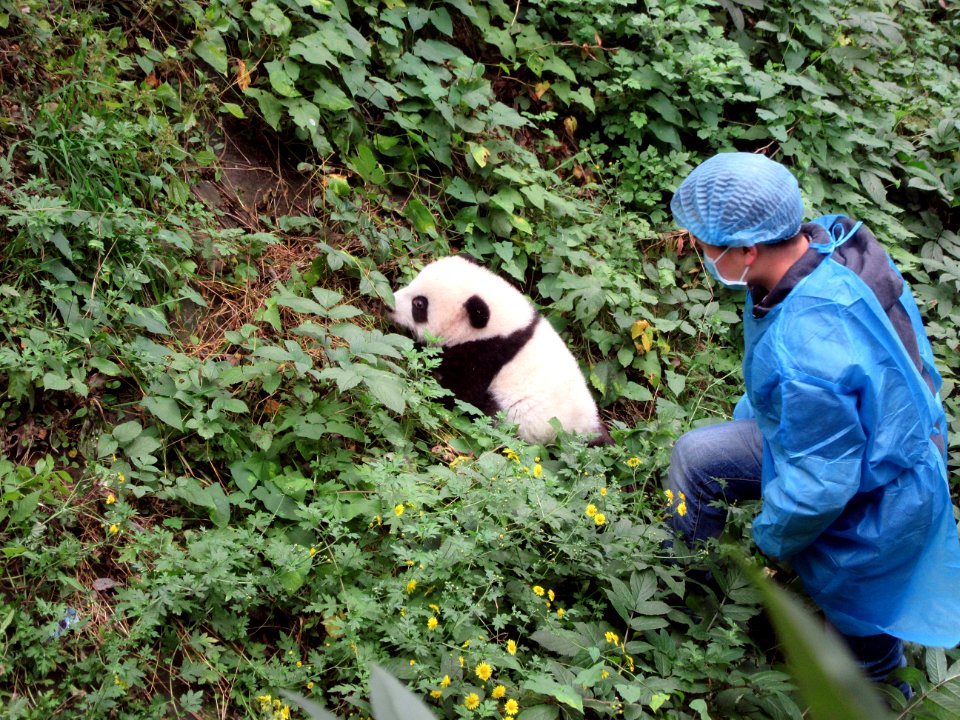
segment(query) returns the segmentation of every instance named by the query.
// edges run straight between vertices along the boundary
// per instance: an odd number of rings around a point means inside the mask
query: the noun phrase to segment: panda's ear
[[[490,317],[490,309],[486,302],[478,295],[472,295],[464,304],[471,326],[478,329],[484,328],[488,324]]]

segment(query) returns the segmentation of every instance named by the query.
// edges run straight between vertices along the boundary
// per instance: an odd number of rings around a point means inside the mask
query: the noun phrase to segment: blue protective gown
[[[908,315],[927,377],[926,382],[896,333],[888,315],[864,280],[830,255],[797,283],[785,298],[762,317],[755,317],[749,296],[745,312],[745,352],[743,368],[747,394],[737,416],[752,410],[763,437],[762,510],[752,525],[755,542],[766,555],[790,560],[809,594],[839,631],[858,636],[884,633],[929,646],[952,647],[960,643],[960,544],[946,477],[946,423],[939,395],[940,380],[916,304],[905,281],[898,301]]]

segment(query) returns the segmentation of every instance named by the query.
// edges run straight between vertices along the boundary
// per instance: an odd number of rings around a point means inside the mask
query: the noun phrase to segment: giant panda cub
[[[390,316],[396,324],[411,331],[420,343],[435,337],[442,349],[441,361],[436,373],[438,383],[459,399],[471,404],[491,416],[503,409],[508,420],[517,425],[521,439],[534,443],[551,442],[557,434],[549,421],[555,417],[564,431],[594,435],[591,445],[613,443],[599,416],[598,410],[576,361],[559,335],[520,292],[503,279],[473,261],[460,256],[448,256],[426,265],[410,284],[394,293],[395,307]]]

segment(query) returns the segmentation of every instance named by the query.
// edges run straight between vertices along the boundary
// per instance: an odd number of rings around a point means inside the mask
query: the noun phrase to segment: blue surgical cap
[[[678,225],[686,229],[700,241],[709,245],[741,247],[787,239],[799,232],[803,214],[803,203],[797,181],[786,167],[762,155],[734,152],[715,155],[693,170],[676,191],[671,202],[671,210]]]

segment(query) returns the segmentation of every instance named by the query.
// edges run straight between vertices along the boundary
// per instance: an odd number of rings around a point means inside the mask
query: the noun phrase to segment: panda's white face
[[[419,341],[425,341],[430,336],[440,339],[440,344],[446,346],[508,334],[529,324],[534,311],[524,296],[504,280],[488,270],[462,257],[450,256],[428,263],[410,284],[394,293],[395,309],[390,313],[393,322],[411,331]]]

